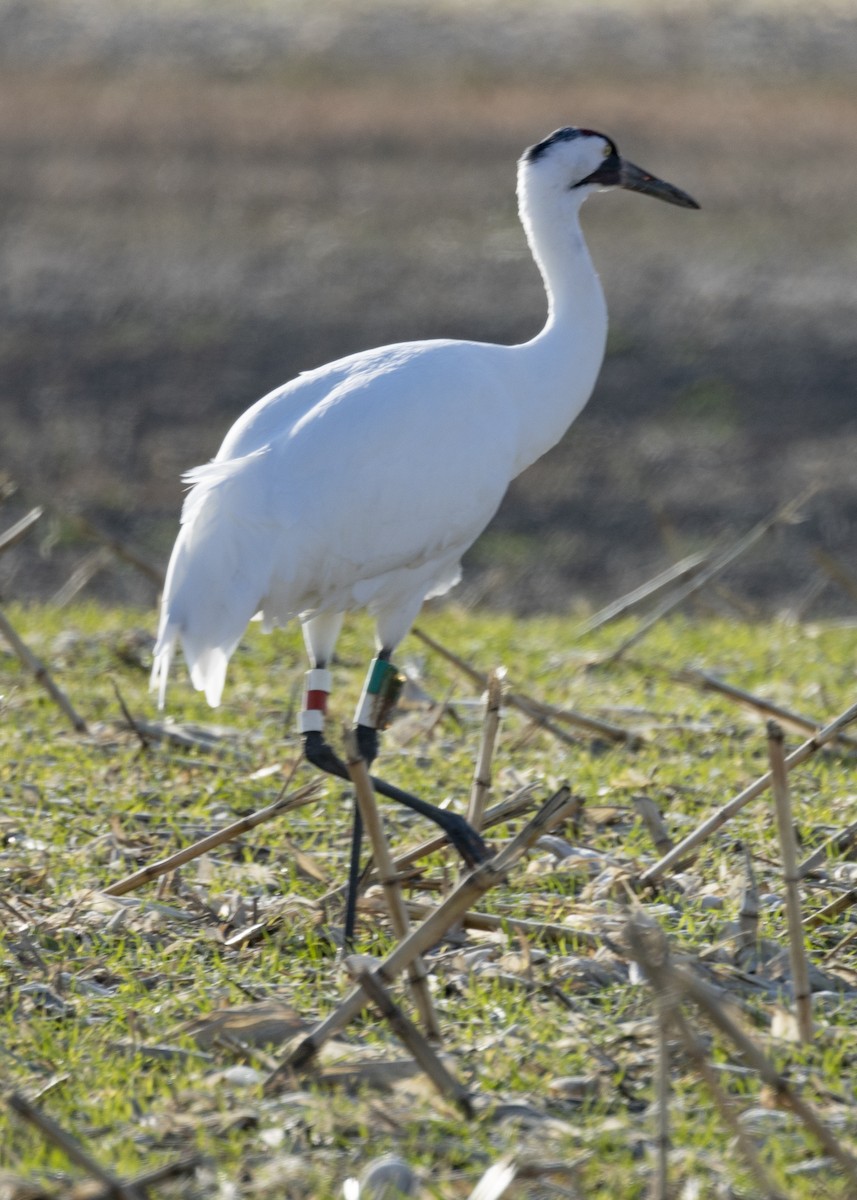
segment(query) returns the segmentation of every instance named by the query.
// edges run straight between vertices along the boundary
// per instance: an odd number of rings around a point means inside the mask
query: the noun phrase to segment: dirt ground
[[[199,5],[155,5],[149,26],[141,17],[80,30],[81,15],[101,10],[61,3],[66,33],[23,6],[0,2],[0,466],[9,496],[0,507],[0,531],[35,503],[50,503],[58,514],[0,560],[0,599],[52,595],[85,551],[61,519],[65,511],[79,511],[163,564],[176,530],[183,470],[212,456],[232,419],[257,397],[303,369],[366,346],[430,335],[516,342],[535,334],[545,313],[542,288],[516,218],[514,164],[523,147],[566,122],[604,129],[634,161],[695,194],[704,209],[692,214],[625,193],[596,198],[586,206],[585,228],[607,295],[612,324],[607,359],[591,405],[560,446],[516,482],[491,528],[469,555],[460,597],[531,611],[609,600],[692,550],[740,533],[812,482],[821,486],[797,523],[781,529],[727,577],[732,596],[762,612],[799,604],[813,591],[813,612],[839,612],[849,599],[831,583],[815,597],[818,548],[855,570],[857,367],[853,334],[857,312],[857,94],[844,46],[857,43],[846,7],[831,5],[815,39],[770,6],[718,52],[680,21],[657,23],[641,2],[605,8],[595,33],[551,5],[502,6],[519,24],[490,32],[490,6],[444,6],[447,24],[413,24],[423,9],[380,25],[381,2],[351,13],[352,42],[341,5],[320,5],[340,22],[311,39],[306,6],[284,5],[302,44],[266,27],[271,9],[249,5],[238,50]],[[131,571],[103,573],[90,586],[109,598],[150,604],[152,587]],[[391,38],[384,61],[368,62],[371,29]],[[541,9],[555,22],[537,35],[532,24]],[[576,69],[561,69],[563,30]],[[453,30],[468,30],[465,56]],[[482,13],[483,55],[474,31]],[[678,66],[664,67],[671,43]]]

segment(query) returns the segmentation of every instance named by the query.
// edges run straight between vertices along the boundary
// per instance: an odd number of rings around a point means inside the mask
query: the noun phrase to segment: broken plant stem
[[[84,1148],[78,1140],[68,1133],[53,1119],[18,1093],[13,1093],[6,1098],[9,1106],[20,1116],[36,1127],[46,1140],[60,1149],[67,1158],[103,1185],[108,1195],[116,1200],[144,1200],[143,1193],[137,1188],[123,1182],[100,1165]]]
[[[356,973],[355,979],[396,1035],[400,1039],[435,1086],[440,1094],[453,1101],[469,1120],[474,1114],[472,1102],[466,1090],[450,1073],[429,1043],[395,1003],[387,991],[372,972],[365,968]]]
[[[0,554],[10,549],[25,537],[32,526],[41,518],[44,510],[40,507],[35,507],[22,518],[7,529],[0,537]]]
[[[708,563],[711,557],[710,553],[698,553],[686,557],[626,594],[606,606],[583,623],[574,633],[574,638],[580,638],[632,611],[636,607],[660,592],[673,583],[687,580],[698,574]]]
[[[821,568],[829,577],[843,588],[852,598],[857,599],[857,576],[836,558],[817,546],[811,552],[816,561]]]
[[[665,1006],[659,999],[655,1018],[657,1055],[656,1064],[656,1084],[657,1102],[656,1107],[655,1172],[652,1184],[652,1200],[669,1200],[669,1167],[670,1135],[669,1112],[670,1084],[670,1060],[668,1028]]]
[[[430,918],[411,932],[376,969],[376,976],[381,985],[389,985],[420,955],[437,943],[477,898],[502,882],[509,871],[538,839],[562,819],[571,802],[569,788],[563,787],[552,796],[510,843],[490,859],[482,863],[464,879]],[[354,1019],[366,1004],[366,994],[359,986],[351,992],[334,1011],[308,1035],[299,1040],[278,1068],[266,1081],[265,1089],[269,1092],[278,1090],[298,1071],[306,1067],[330,1038]]]
[[[644,823],[651,837],[656,850],[660,854],[666,854],[672,847],[674,843],[667,830],[660,812],[654,801],[648,796],[641,794],[632,798],[633,807]]]
[[[758,1155],[755,1145],[737,1118],[733,1107],[720,1085],[716,1071],[708,1061],[701,1041],[692,1029],[680,1007],[675,1002],[668,987],[664,988],[662,995],[668,1014],[669,1023],[677,1033],[691,1062],[708,1090],[722,1121],[735,1139],[737,1147],[745,1159],[755,1179],[764,1191],[768,1200],[788,1200],[778,1188]]]
[[[289,795],[282,795],[270,805],[246,816],[223,829],[207,836],[166,858],[150,864],[102,890],[104,894],[111,896],[124,895],[200,856],[210,850],[237,837],[264,822],[318,799],[321,791],[321,782],[313,781]]]
[[[748,803],[764,792],[771,785],[772,773],[768,772],[756,780],[715,813],[652,866],[643,872],[639,878],[640,885],[645,887],[655,882],[743,808]],[[813,736],[803,743],[784,760],[787,771],[808,759],[824,745],[838,736],[842,729],[857,718],[857,704],[854,704]]]
[[[67,717],[77,732],[88,733],[87,723],[76,711],[68,698],[54,681],[47,668],[26,646],[4,614],[0,610],[0,632],[11,647],[25,668],[31,672],[36,680],[47,692]]]
[[[540,938],[552,941],[566,941],[597,949],[605,946],[605,938],[588,930],[556,922],[543,922],[531,919],[517,918],[468,910],[461,918],[461,925],[465,928],[483,931],[498,931],[505,930],[531,938]],[[407,905],[409,914],[415,919],[426,920],[437,911],[437,907],[420,901],[408,900]]]
[[[150,745],[149,740],[145,734],[139,727],[136,721],[127,706],[118,684],[115,678],[111,676],[110,680],[118,703],[122,711],[124,717],[130,729],[135,733],[139,740],[143,751],[148,750]]]
[[[800,875],[789,788],[785,760],[782,728],[772,719],[768,724],[768,750],[772,779],[772,787],[782,859],[789,938],[789,949],[794,998],[799,1034],[802,1042],[811,1043],[813,1036],[812,1001],[809,970],[804,942],[804,931],[799,890]]]
[[[710,1022],[733,1043],[743,1058],[772,1090],[780,1106],[789,1109],[799,1118],[825,1151],[842,1166],[853,1187],[857,1189],[857,1160],[841,1146],[830,1130],[822,1122],[813,1108],[798,1095],[786,1077],[781,1074],[758,1046],[728,1014],[723,1006],[722,997],[712,988],[684,966],[673,965],[671,975],[681,992],[699,1008]]]
[[[716,557],[707,567],[665,599],[618,648],[601,660],[601,665],[613,664],[629,649],[640,641],[655,625],[687,599],[700,590],[719,575],[733,562],[746,553],[775,526],[791,518],[806,501],[819,489],[813,485],[795,499],[783,505]]]
[[[752,857],[745,844],[743,848],[743,861],[745,876],[745,882],[741,892],[741,900],[738,915],[738,926],[736,940],[737,957],[744,968],[755,970],[758,959],[759,933],[759,918],[760,912],[758,888]]]
[[[570,710],[551,705],[521,693],[508,692],[504,697],[506,703],[522,712],[566,744],[576,744],[574,739],[555,726],[554,722],[558,720],[584,731],[591,735],[604,737],[612,741],[623,742],[635,745],[641,740],[638,734],[611,723]],[[415,626],[411,632],[431,648],[454,665],[483,689],[487,687],[488,677],[420,629]]]
[[[491,789],[491,768],[495,743],[499,727],[504,687],[505,670],[496,668],[489,673],[486,697],[486,706],[482,734],[475,770],[468,810],[466,816],[468,822],[478,833],[482,828],[486,801]]]
[[[192,1175],[204,1160],[200,1154],[192,1153],[131,1178],[125,1185],[125,1195],[129,1189],[146,1197],[148,1189],[184,1175]],[[105,1186],[93,1192],[88,1190],[86,1194],[86,1200],[109,1200],[116,1193]]]
[[[857,888],[851,888],[824,907],[808,917],[805,924],[807,928],[811,929],[832,921],[852,906],[857,905]]]
[[[348,773],[354,786],[361,817],[368,836],[384,893],[394,933],[399,940],[406,938],[410,931],[410,921],[386,836],[383,829],[372,783],[365,762],[358,752],[355,733],[350,728],[345,735]],[[412,994],[428,1037],[440,1041],[441,1030],[431,998],[426,967],[421,956],[416,956],[408,969]]]
[[[638,963],[667,1014],[671,1024],[677,1029],[729,1127],[736,1131],[740,1127],[718,1085],[715,1074],[696,1035],[687,1024],[681,1005],[682,1000],[691,1000],[718,1030],[731,1040],[750,1067],[759,1074],[763,1082],[774,1089],[781,1104],[799,1116],[824,1147],[851,1173],[857,1164],[838,1144],[810,1107],[799,1097],[757,1046],[726,1012],[721,994],[690,971],[671,960],[668,941],[661,927],[639,909],[631,913],[625,930],[632,957]],[[750,1164],[755,1164],[757,1155],[749,1139],[744,1135],[739,1137],[739,1146]],[[781,1195],[763,1169],[759,1177],[772,1200],[782,1200]]]
[[[136,550],[119,540],[106,533],[82,515],[56,511],[56,515],[62,520],[69,521],[86,536],[101,543],[117,557],[135,568],[150,580],[159,591],[163,589],[165,578],[164,571],[155,566]]]
[[[64,584],[48,601],[48,606],[60,609],[66,607],[79,592],[83,590],[94,577],[112,561],[112,555],[106,547],[100,547],[86,556],[80,561]]]
[[[704,690],[717,692],[758,713],[771,717],[804,733],[814,733],[819,727],[819,722],[734,686],[704,671],[692,668],[688,668],[674,673],[673,677],[679,682],[690,684]],[[836,739],[844,744],[857,748],[857,739],[841,733]]]

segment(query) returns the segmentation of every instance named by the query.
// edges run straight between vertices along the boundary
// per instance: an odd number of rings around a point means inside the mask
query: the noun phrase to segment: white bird
[[[166,577],[152,679],[162,705],[176,643],[182,647],[193,684],[215,707],[220,701],[229,660],[251,618],[260,614],[265,630],[299,618],[310,661],[299,727],[310,762],[341,775],[342,768],[323,738],[330,662],[345,613],[365,607],[376,620],[376,653],[356,718],[357,741],[371,762],[396,674],[389,660],[428,597],[443,594],[460,579],[460,558],[489,523],[513,478],[556,444],[586,404],[599,372],[606,342],[607,314],[603,293],[579,226],[580,206],[594,191],[617,186],[690,208],[699,207],[690,196],[622,159],[609,136],[566,126],[528,149],[518,163],[519,214],[548,295],[548,318],[541,332],[529,342],[513,346],[453,340],[416,341],[367,350],[303,374],[259,400],[233,424],[214,460],[184,476],[191,485]],[[380,790],[433,817],[471,863],[485,852],[481,841],[462,819],[375,781]]]

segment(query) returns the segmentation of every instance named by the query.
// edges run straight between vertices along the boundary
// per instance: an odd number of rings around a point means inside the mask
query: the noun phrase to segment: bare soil
[[[704,211],[690,214],[623,193],[589,203],[584,222],[612,313],[608,357],[591,404],[560,446],[515,483],[494,524],[469,557],[462,596],[529,611],[608,600],[689,551],[740,532],[814,480],[823,485],[801,524],[782,530],[728,577],[733,595],[763,611],[799,603],[817,570],[811,551],[817,546],[855,566],[857,388],[854,196],[857,192],[857,87],[831,71],[737,73],[677,71],[579,69],[574,79],[519,64],[503,78],[498,69],[321,71],[318,60],[281,58],[254,70],[208,69],[161,54],[74,59],[44,48],[0,73],[0,469],[18,488],[0,510],[0,529],[36,502],[81,511],[163,563],[176,530],[183,470],[210,457],[233,418],[258,396],[302,370],[356,349],[414,337],[451,336],[513,342],[532,336],[543,320],[545,299],[514,211],[514,165],[522,148],[564,122],[603,128],[629,157],[695,194]],[[0,560],[1,598],[51,595],[82,554],[59,519]],[[150,603],[151,586],[131,573],[101,574],[95,585],[109,598]],[[842,599],[831,584],[814,605],[835,612]]]

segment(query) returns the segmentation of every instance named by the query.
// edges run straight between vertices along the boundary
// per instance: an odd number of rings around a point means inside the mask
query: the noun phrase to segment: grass
[[[632,803],[641,794],[656,800],[676,840],[767,768],[764,728],[724,698],[677,684],[669,672],[693,663],[786,706],[826,720],[852,703],[857,627],[676,619],[655,629],[629,661],[589,671],[585,665],[633,628],[628,622],[577,641],[568,620],[525,621],[446,608],[425,618],[426,630],[482,669],[504,663],[514,689],[640,729],[646,739],[637,751],[588,742],[566,749],[506,711],[494,764],[494,800],[528,781],[543,798],[564,778],[586,800],[581,828],[555,831],[578,850],[562,861],[540,847],[479,908],[569,927],[566,940],[475,934],[430,955],[433,989],[452,1069],[476,1097],[477,1119],[465,1123],[415,1069],[383,1091],[369,1084],[373,1059],[410,1060],[383,1024],[367,1014],[346,1030],[339,1050],[353,1073],[349,1087],[325,1083],[328,1064],[287,1093],[264,1098],[260,1085],[281,1045],[263,1045],[260,1004],[275,997],[311,1023],[331,1011],[346,990],[334,948],[341,908],[318,902],[344,876],[349,804],[335,783],[317,805],[264,825],[120,904],[99,896],[97,889],[274,799],[297,754],[292,710],[305,666],[298,634],[248,635],[233,660],[225,706],[213,715],[177,671],[170,695],[170,716],[221,729],[217,754],[155,745],[145,751],[121,720],[114,683],[136,717],[155,719],[146,688],[150,619],[138,613],[83,605],[61,612],[36,606],[11,611],[11,619],[90,723],[88,736],[74,735],[39,686],[0,648],[0,784],[2,788],[0,1069],[7,1086],[32,1098],[117,1176],[131,1177],[194,1149],[202,1158],[194,1177],[161,1186],[158,1195],[333,1197],[376,1156],[395,1151],[418,1171],[424,1197],[465,1197],[488,1166],[509,1152],[523,1161],[580,1163],[568,1193],[569,1178],[516,1183],[515,1195],[642,1198],[651,1186],[655,1048],[650,991],[632,980],[619,947],[625,914],[615,864],[631,875],[658,857]],[[679,953],[729,992],[756,1038],[845,1144],[857,1141],[857,1110],[851,1085],[857,1053],[853,916],[805,935],[815,969],[817,1039],[809,1049],[772,1037],[771,1021],[788,1001],[771,953],[785,943],[782,892],[771,800],[762,796],[701,848],[698,860],[643,900]],[[411,638],[401,650],[432,697],[450,696],[456,715],[414,735],[423,712],[406,713],[388,734],[378,773],[431,798],[465,804],[482,720],[477,695],[447,664]],[[846,1198],[854,1189],[720,1037],[712,1036],[708,1053],[771,1172],[789,1198]],[[676,1048],[672,1057],[671,1182],[709,1196],[725,1177],[738,1197],[764,1195],[744,1167],[689,1063]],[[802,858],[853,821],[853,764],[833,751],[809,760],[790,776]],[[81,1173],[5,1106],[0,1111],[0,1169],[58,1196]],[[334,675],[335,725],[349,716],[357,697],[370,631],[358,620],[344,634]],[[752,854],[760,893],[762,962],[749,968],[737,951],[736,926],[744,880],[742,846]],[[803,893],[806,911],[819,909],[854,880],[849,856],[832,852]],[[380,956],[394,944],[384,917],[363,915],[360,950]],[[424,833],[421,823],[384,805],[393,844],[409,843]],[[257,919],[270,926],[263,939],[231,951],[224,937]],[[449,878],[453,861],[434,856],[422,885],[432,890]],[[233,1040],[213,1038],[212,1014],[225,1012]],[[573,928],[611,938],[596,953]]]

